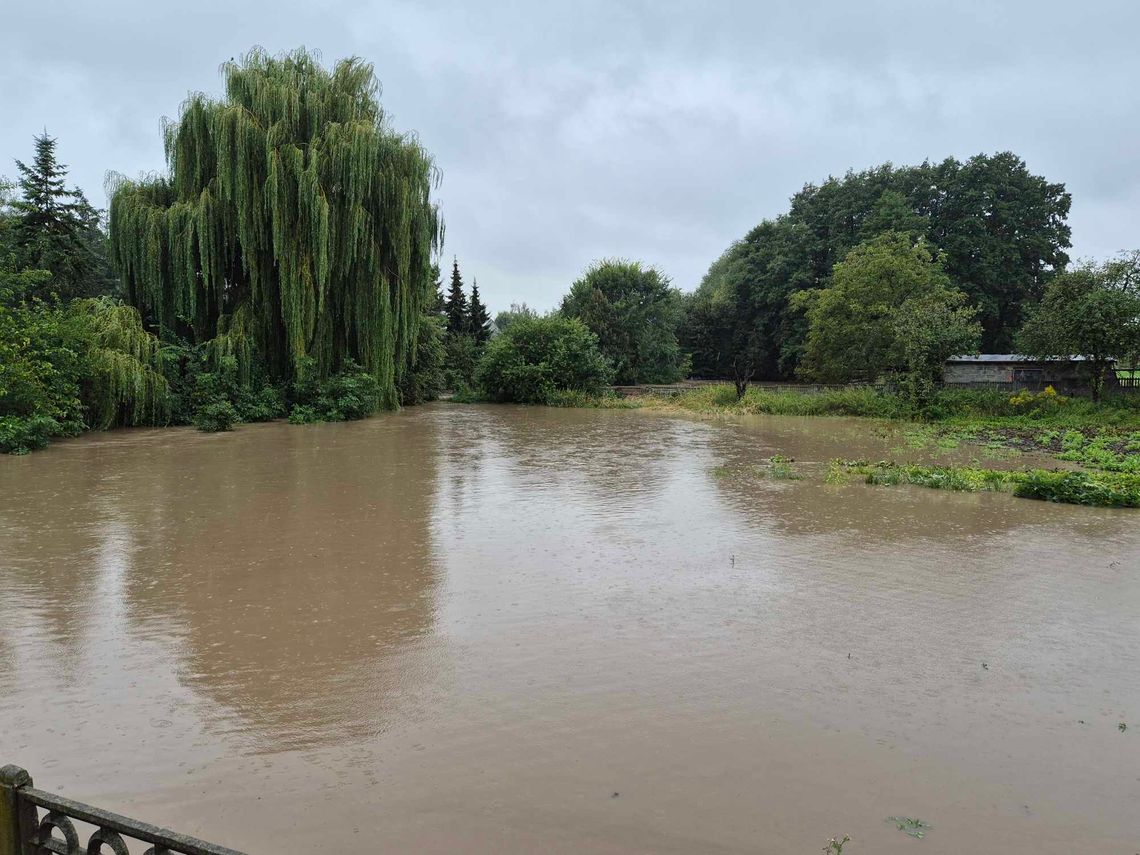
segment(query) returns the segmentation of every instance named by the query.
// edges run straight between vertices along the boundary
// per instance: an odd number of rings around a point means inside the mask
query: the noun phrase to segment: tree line
[[[1094,394],[1099,394],[1111,358],[1133,359],[1140,350],[1140,253],[1100,263],[1070,264],[1069,194],[1009,152],[902,167],[889,164],[804,186],[781,215],[764,221],[727,247],[692,293],[683,294],[659,268],[629,259],[605,259],[588,266],[550,315],[516,304],[492,320],[474,279],[468,293],[455,258],[446,294],[439,279],[443,221],[432,197],[439,176],[431,156],[414,138],[390,127],[371,65],[353,58],[326,68],[304,50],[273,56],[256,50],[223,66],[224,94],[217,99],[194,93],[163,131],[169,169],[160,175],[110,181],[106,217],[69,183],[51,136],[38,136],[30,162],[16,161],[17,181],[0,184],[0,449],[20,451],[93,426],[194,423],[207,431],[284,416],[295,422],[363,417],[377,409],[430,401],[446,390],[500,400],[543,401],[562,393],[594,393],[606,384],[669,383],[691,376],[733,380],[740,396],[755,379],[802,379],[830,383],[890,381],[917,403],[931,395],[948,354],[1018,349],[1039,356],[1087,355]]]

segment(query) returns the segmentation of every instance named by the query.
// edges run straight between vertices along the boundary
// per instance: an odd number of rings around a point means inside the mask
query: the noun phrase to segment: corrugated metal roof
[[[949,357],[948,362],[970,363],[1043,362],[1075,362],[1086,361],[1087,357],[1080,355],[1042,359],[1022,354],[977,354],[973,355],[961,355]]]

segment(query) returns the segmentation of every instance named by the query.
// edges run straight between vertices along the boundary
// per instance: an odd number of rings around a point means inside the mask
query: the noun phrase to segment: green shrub
[[[318,421],[344,421],[364,418],[376,412],[380,407],[380,385],[376,377],[352,362],[347,362],[341,372],[322,379],[314,377],[310,369],[298,373],[300,378],[294,387],[294,405],[289,416],[289,421],[294,424]]]
[[[414,405],[436,400],[446,388],[445,366],[446,359],[444,319],[429,313],[421,318],[417,335],[414,363],[407,367],[397,383],[400,405]]]
[[[0,418],[12,419],[7,428],[12,448],[25,450],[42,447],[38,438],[46,431],[51,435],[79,433],[84,427],[81,391],[89,342],[86,326],[78,315],[61,304],[35,300],[6,305],[0,300]]]
[[[50,438],[61,434],[60,425],[52,418],[45,416],[2,416],[0,420],[0,453],[24,454],[46,447]]]
[[[308,424],[323,421],[317,412],[313,407],[305,405],[298,404],[293,406],[288,416],[288,422],[291,424]]]
[[[205,404],[196,410],[193,417],[193,424],[202,432],[219,432],[232,430],[232,425],[240,420],[239,415],[233,405],[225,400],[215,400]]]
[[[1014,495],[1021,497],[1074,504],[1114,507],[1140,507],[1140,476],[1126,475],[1093,474],[1082,472],[1070,472],[1035,470],[1026,473],[1015,488]]]
[[[548,404],[560,391],[574,391],[596,396],[612,377],[609,365],[598,349],[597,338],[578,320],[552,316],[540,318],[518,320],[488,344],[476,371],[476,380],[481,391],[493,401]]]

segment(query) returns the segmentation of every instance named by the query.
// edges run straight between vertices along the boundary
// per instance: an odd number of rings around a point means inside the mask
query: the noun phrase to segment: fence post
[[[29,804],[22,804],[19,798],[19,789],[32,786],[32,779],[27,771],[15,765],[7,765],[0,768],[0,855],[23,855],[23,843],[21,825],[35,824],[35,807]]]

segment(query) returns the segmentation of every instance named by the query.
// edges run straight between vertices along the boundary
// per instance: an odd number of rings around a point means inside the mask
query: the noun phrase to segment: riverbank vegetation
[[[1024,470],[1005,470],[971,467],[901,464],[889,462],[836,461],[828,475],[828,483],[837,483],[847,476],[861,476],[866,484],[877,485],[911,484],[931,488],[967,492],[997,491],[1010,493],[1018,497],[1064,503],[1108,507],[1140,508],[1140,475],[1130,474],[1036,469]]]
[[[256,50],[223,65],[224,93],[219,99],[193,93],[163,132],[169,169],[161,175],[109,181],[110,209],[106,222],[77,189],[69,189],[51,137],[38,137],[31,163],[16,162],[20,180],[0,187],[0,449],[21,452],[84,429],[131,425],[194,424],[206,431],[281,417],[295,423],[360,418],[380,409],[428,402],[451,390],[457,399],[587,406],[666,406],[688,411],[858,416],[910,420],[936,426],[945,441],[966,437],[1049,451],[1079,463],[1130,472],[1137,409],[1131,403],[1099,402],[1113,359],[1133,365],[1140,356],[1140,253],[1069,268],[1069,194],[1009,152],[900,167],[889,164],[804,186],[785,213],[764,221],[725,249],[693,293],[684,295],[659,268],[631,259],[604,259],[588,266],[548,316],[518,304],[492,318],[473,278],[469,292],[454,258],[446,294],[440,280],[441,217],[432,196],[439,177],[432,157],[413,137],[391,128],[371,65],[353,57],[328,68],[304,50],[273,56]],[[1018,396],[940,390],[941,369],[948,355],[1016,346],[1040,357],[1084,356],[1093,402],[1041,393]],[[604,385],[676,382],[688,376],[732,381],[669,398],[622,402],[600,396]],[[854,386],[809,395],[753,387],[756,382],[792,379]]]
[[[35,140],[35,159],[17,163],[20,181],[0,183],[0,450],[19,453],[42,447],[52,437],[117,426],[193,424],[204,430],[228,430],[234,423],[287,417],[294,422],[359,418],[381,409],[433,399],[443,390],[447,340],[441,321],[435,257],[440,246],[441,220],[431,194],[439,177],[430,155],[412,138],[391,128],[377,98],[379,88],[370,65],[353,58],[327,69],[304,50],[273,57],[256,50],[223,66],[225,93],[219,100],[192,93],[177,120],[164,126],[168,172],[135,180],[113,178],[108,220],[66,183],[67,169],[55,156],[56,141],[45,134]],[[473,288],[470,334],[486,327],[486,309]]]

